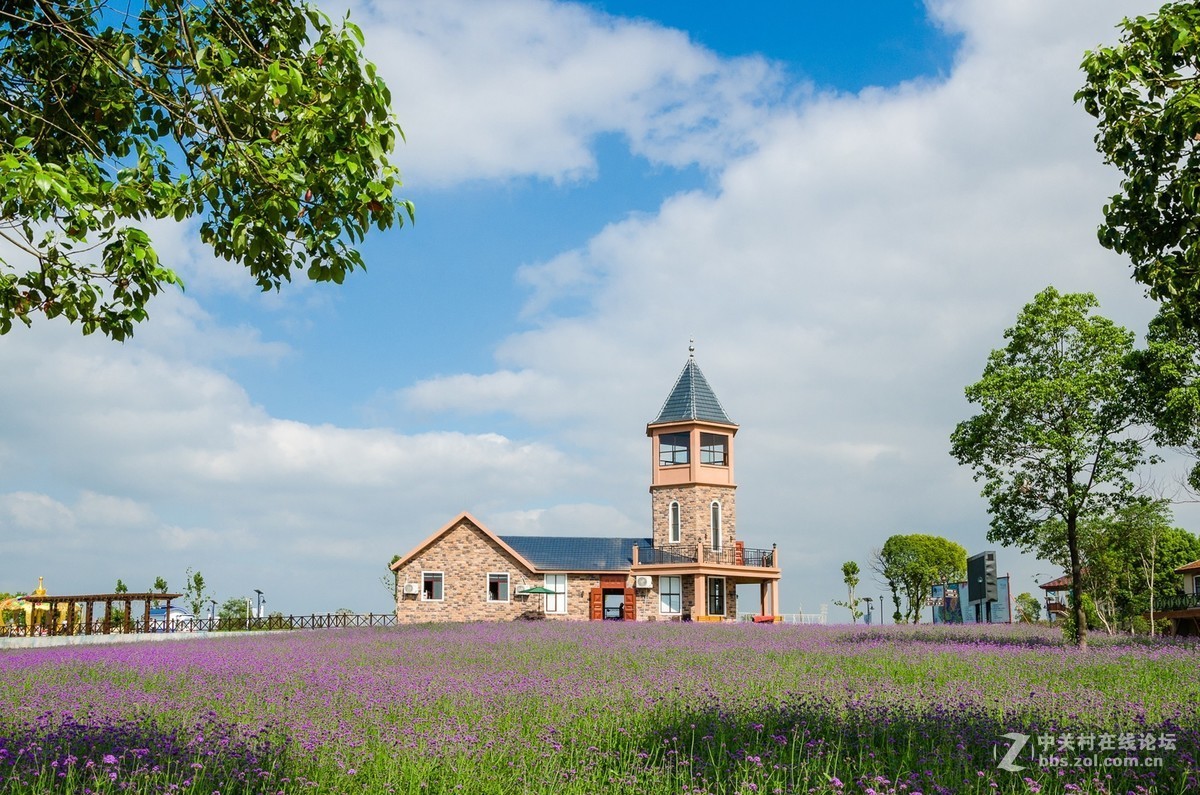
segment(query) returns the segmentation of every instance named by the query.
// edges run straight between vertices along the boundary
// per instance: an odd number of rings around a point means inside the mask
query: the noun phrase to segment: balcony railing
[[[695,563],[697,558],[693,555],[682,554],[681,548],[640,547],[637,551],[639,564],[647,565],[670,564]]]
[[[737,545],[720,550],[699,546],[691,548],[679,546],[669,548],[653,547],[638,547],[637,552],[637,564],[642,565],[649,565],[699,563],[733,566],[772,568],[778,566],[778,554],[776,549],[756,549]]]
[[[1193,593],[1169,596],[1155,601],[1155,612],[1164,611],[1192,609],[1200,608],[1200,594]]]
[[[718,563],[724,565],[755,567],[775,567],[776,551],[772,549],[734,548],[728,548],[721,550],[703,549],[703,560],[707,563]]]

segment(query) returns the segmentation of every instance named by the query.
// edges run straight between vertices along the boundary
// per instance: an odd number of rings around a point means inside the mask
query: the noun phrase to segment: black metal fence
[[[90,626],[80,621],[69,627],[62,625],[52,629],[43,625],[36,625],[31,629],[22,624],[0,625],[0,636],[21,637],[31,635],[87,635],[149,633],[164,633],[312,630],[317,629],[381,627],[395,627],[397,622],[395,614],[362,614],[329,613],[305,615],[254,617],[233,619],[223,618],[175,618],[168,627],[164,619],[152,619],[147,626],[141,618],[128,622],[114,622],[106,628],[103,621],[93,621]]]
[[[638,563],[645,565],[692,563],[696,562],[695,556],[683,554],[676,550],[657,547],[638,547]]]

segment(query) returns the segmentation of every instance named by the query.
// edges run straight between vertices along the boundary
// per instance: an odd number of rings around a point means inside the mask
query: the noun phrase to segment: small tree
[[[152,593],[158,593],[165,594],[168,590],[168,585],[166,579],[158,575],[149,591]],[[158,607],[163,603],[159,600],[153,600],[153,607]]]
[[[250,615],[249,600],[243,596],[229,598],[221,604],[218,612],[219,622],[219,628],[223,630],[240,629],[245,629]]]
[[[906,622],[919,623],[921,610],[932,593],[932,585],[958,579],[965,575],[966,551],[961,545],[941,537],[922,534],[890,536],[882,548],[873,553],[872,567],[887,583],[892,592],[896,610],[894,617],[897,623]],[[901,613],[901,594],[906,603]]]
[[[990,355],[981,380],[965,389],[968,400],[979,407],[979,414],[958,424],[951,437],[951,454],[983,481],[991,518],[988,539],[1032,551],[1042,546],[1048,520],[1058,519],[1063,523],[1078,647],[1086,648],[1086,620],[1082,597],[1082,563],[1079,537],[1081,520],[1103,516],[1128,503],[1133,496],[1132,471],[1150,459],[1145,452],[1147,437],[1138,433],[1140,397],[1133,371],[1133,334],[1091,311],[1099,305],[1092,294],[1061,294],[1049,286],[1019,313],[1016,325],[1004,332],[1009,344]]]
[[[193,572],[190,567],[186,570],[184,595],[194,616],[199,616],[203,605],[209,597],[205,589],[205,580],[199,571]]]
[[[860,569],[855,561],[847,561],[842,566],[843,578],[848,590],[848,598],[846,602],[835,601],[834,605],[845,607],[851,611],[852,623],[857,623],[857,619],[864,615],[858,608],[859,601],[855,596],[855,590],[860,580]]]
[[[1027,592],[1018,595],[1015,600],[1016,614],[1018,623],[1036,623],[1040,621],[1041,609],[1041,604],[1037,598]]]

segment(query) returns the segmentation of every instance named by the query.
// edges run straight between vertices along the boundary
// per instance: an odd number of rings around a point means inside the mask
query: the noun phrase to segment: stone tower
[[[654,546],[663,549],[679,548],[681,553],[692,555],[698,543],[706,550],[732,552],[736,538],[734,458],[734,438],[739,427],[730,420],[697,364],[691,347],[688,360],[656,419],[647,425],[647,434],[652,440],[652,479],[650,490],[652,498]]]

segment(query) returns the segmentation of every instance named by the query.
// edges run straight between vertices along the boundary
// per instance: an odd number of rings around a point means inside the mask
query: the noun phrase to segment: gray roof
[[[632,565],[632,548],[636,544],[643,548],[653,547],[652,539],[646,538],[560,537],[548,536],[516,536],[509,535],[498,537],[539,570],[558,571],[628,571]]]
[[[692,420],[703,420],[733,425],[708,383],[693,357],[689,357],[674,387],[662,407],[658,416],[651,424]]]

